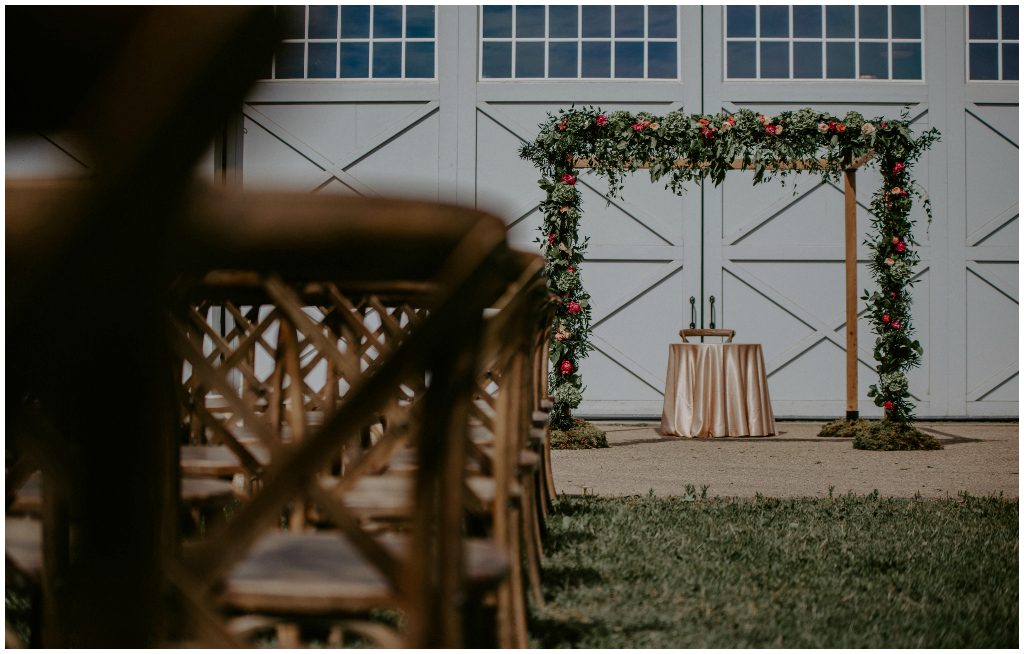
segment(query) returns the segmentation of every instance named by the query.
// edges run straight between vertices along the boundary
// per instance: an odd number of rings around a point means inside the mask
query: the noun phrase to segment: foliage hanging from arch
[[[853,111],[840,118],[806,108],[769,117],[743,108],[734,114],[688,114],[672,112],[660,117],[648,113],[606,112],[592,107],[560,111],[541,124],[537,138],[520,149],[520,156],[533,162],[543,175],[539,183],[547,196],[540,206],[544,216],[539,240],[546,256],[549,286],[560,302],[552,327],[550,388],[554,396],[553,423],[559,430],[572,427],[572,412],[581,402],[583,385],[579,362],[593,349],[590,342],[591,300],[582,283],[581,266],[588,240],[578,235],[582,214],[575,162],[588,159],[592,171],[607,178],[611,197],[621,193],[624,175],[647,166],[653,182],[666,178],[666,188],[681,195],[687,182],[707,179],[720,185],[736,159],[754,171],[754,184],[791,174],[796,163],[828,180],[838,181],[846,165],[873,152],[869,166],[878,166],[883,184],[871,197],[872,231],[865,243],[872,251],[870,266],[877,288],[863,297],[876,340],[874,351],[880,381],[870,387],[869,395],[891,421],[908,422],[914,417],[907,376],[908,369],[920,365],[923,349],[915,339],[910,310],[913,270],[919,262],[910,214],[914,196],[919,198],[931,220],[930,201],[911,176],[912,167],[940,136],[934,127],[914,136],[906,112],[900,119],[866,118]]]

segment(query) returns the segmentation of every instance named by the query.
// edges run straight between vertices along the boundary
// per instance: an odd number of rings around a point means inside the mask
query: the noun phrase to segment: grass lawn
[[[632,497],[628,498],[561,497],[549,522],[543,570],[546,606],[532,612],[531,647],[638,648],[950,648],[1018,646],[1018,502],[995,498],[962,497],[948,500],[883,499],[873,495],[787,500],[760,498],[752,500],[702,499],[692,492],[683,498]]]

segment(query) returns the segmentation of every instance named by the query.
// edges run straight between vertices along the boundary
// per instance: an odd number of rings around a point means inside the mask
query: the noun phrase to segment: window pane
[[[1016,40],[1019,39],[1019,7],[1016,5],[1004,5],[1002,8],[1002,39]]]
[[[727,7],[727,36],[732,37],[755,37],[755,7],[751,6],[739,6],[731,5]]]
[[[648,38],[675,38],[677,34],[677,10],[675,6],[667,5],[652,5],[648,7]]]
[[[540,78],[544,77],[544,49],[545,44],[542,42],[517,42],[516,49],[516,77],[525,78]]]
[[[747,41],[741,42],[734,42],[730,41],[727,45],[727,77],[735,79],[748,78],[756,78],[756,62],[755,43]]]
[[[784,5],[762,5],[760,9],[760,23],[761,37],[785,37],[789,36],[789,15],[788,6]]]
[[[584,5],[582,11],[582,24],[583,37],[609,37],[611,34],[611,7],[603,5]],[[586,61],[585,55],[583,60]]]
[[[888,38],[888,7],[883,5],[868,5],[859,7],[859,26],[861,38]]]
[[[281,39],[305,39],[305,22],[306,18],[304,6],[278,6],[276,10],[281,22]]]
[[[998,80],[998,45],[994,43],[972,43],[970,46],[970,80]]]
[[[854,37],[854,6],[830,5],[826,7],[826,33],[828,38],[850,38]]]
[[[785,42],[761,42],[760,47],[761,51],[760,66],[761,78],[789,78],[789,45]]]
[[[894,5],[892,8],[892,18],[893,24],[892,28],[893,38],[920,38],[921,34],[921,21],[920,6],[912,5]]]
[[[338,17],[337,6],[309,5],[309,38],[313,39],[318,38],[326,38],[333,39],[337,37]]]
[[[564,5],[554,5],[549,7],[549,35],[552,37],[576,37],[578,28],[578,10],[576,6]]]
[[[615,77],[620,78],[643,78],[644,74],[643,57],[643,43],[637,42],[616,42],[615,47]]]
[[[860,79],[888,79],[888,43],[869,43],[862,43],[860,47]]]
[[[418,42],[406,43],[406,61],[405,66],[407,78],[432,78],[435,76],[434,65],[434,43]]]
[[[516,7],[516,33],[517,37],[545,37],[545,9],[543,5],[523,5]]]
[[[855,75],[854,43],[828,43],[826,51],[827,59],[827,77],[834,79],[853,79]]]
[[[370,7],[362,5],[356,6],[343,6],[341,8],[341,34],[342,38],[369,38],[370,11]]]
[[[482,74],[484,78],[511,78],[512,46],[510,42],[485,42],[483,45],[483,51]]]
[[[610,77],[610,63],[611,59],[610,42],[582,42],[582,73],[584,78],[606,78]],[[584,16],[586,16],[586,7],[584,7]]]
[[[793,7],[794,37],[805,37],[820,38],[822,34],[821,25],[821,7],[810,5],[798,5]]]
[[[980,6],[976,5],[969,7],[969,31],[970,39],[997,39],[997,7],[993,5],[989,6]]]
[[[271,79],[273,74],[272,69],[273,57],[267,57],[264,59],[262,59],[260,70],[258,77],[260,79]]]
[[[1002,79],[1017,81],[1019,77],[1019,44],[1015,43],[1007,43],[1002,45],[1003,51],[1003,74]]]
[[[344,78],[365,78],[369,77],[369,56],[368,43],[342,43],[340,46],[340,76]]]
[[[375,78],[397,78],[401,77],[401,43],[375,43],[373,47],[373,71],[372,76]]]
[[[638,37],[642,38],[644,35],[644,28],[643,5],[615,5],[615,37]]]
[[[822,76],[822,47],[820,42],[794,42],[793,63],[794,77],[801,79],[820,79]]]
[[[906,43],[895,43],[893,46],[892,62],[893,74],[893,79],[901,79],[918,80],[922,79],[921,49],[921,45],[916,43],[912,44]]]
[[[400,38],[402,35],[402,9],[401,5],[375,5],[373,9],[373,27],[374,37],[379,38]]]
[[[549,44],[548,60],[549,72],[549,77],[558,78],[576,78],[578,75],[578,53],[577,42],[553,42]]]
[[[434,26],[435,24],[435,7],[431,5],[408,5],[406,8],[406,37],[411,38],[433,38],[435,34]]]
[[[275,61],[276,63],[276,73],[275,77],[278,79],[300,79],[304,77],[304,44],[300,43],[283,43],[278,45]]]
[[[653,42],[648,44],[648,78],[657,79],[673,79],[677,78],[677,47],[676,43]]]
[[[337,43],[309,43],[309,51],[308,78],[335,78],[337,66]]]
[[[510,38],[512,35],[512,6],[483,5],[483,37],[488,38],[494,37],[503,38]]]

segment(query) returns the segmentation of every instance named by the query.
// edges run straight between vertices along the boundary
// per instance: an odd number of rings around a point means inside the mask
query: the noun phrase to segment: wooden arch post
[[[846,420],[859,419],[858,394],[857,272],[857,228],[856,171],[874,156],[874,152],[870,152],[853,160],[844,170],[844,223],[846,338]],[[802,161],[766,167],[767,169],[818,170],[827,168],[827,161],[819,160],[815,162]],[[738,159],[732,162],[731,170],[755,169],[754,165]],[[704,163],[691,164],[688,159],[677,159],[675,163],[676,168],[705,167]],[[574,160],[574,167],[580,169],[592,168],[591,161],[587,159]],[[640,169],[650,168],[649,164],[645,163],[634,167]]]

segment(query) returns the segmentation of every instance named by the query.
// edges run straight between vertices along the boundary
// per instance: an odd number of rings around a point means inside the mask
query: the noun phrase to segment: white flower
[[[870,135],[876,131],[875,126],[871,123],[865,123],[862,127],[861,131],[863,135]]]
[[[775,125],[774,127],[773,134],[776,136],[780,135],[783,131],[783,127],[780,123],[780,125]]]
[[[723,132],[729,131],[732,127],[732,124],[728,122],[723,122],[723,123],[720,128],[720,131]]]

